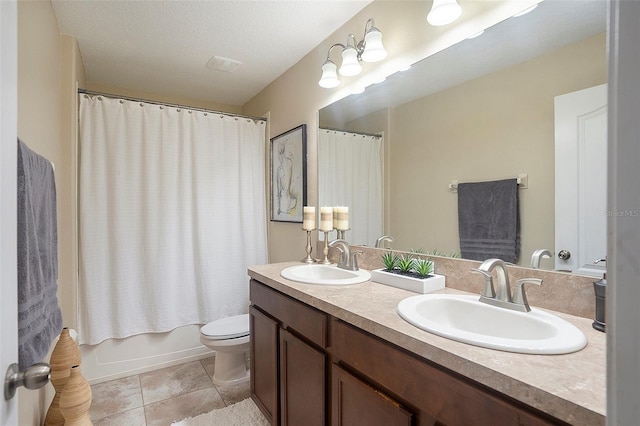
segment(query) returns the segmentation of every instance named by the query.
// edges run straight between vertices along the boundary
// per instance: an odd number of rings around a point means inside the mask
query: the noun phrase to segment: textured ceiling
[[[324,1],[292,0],[258,0],[207,0],[195,1],[173,0],[51,0],[62,33],[74,36],[78,42],[88,82],[92,83],[186,98],[197,99],[238,106],[243,104],[292,66],[367,5],[371,0]],[[205,66],[212,56],[220,56],[243,62],[237,71],[229,73],[209,69]]]

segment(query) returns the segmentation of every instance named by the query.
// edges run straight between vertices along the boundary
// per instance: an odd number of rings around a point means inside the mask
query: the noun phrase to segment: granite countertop
[[[396,312],[396,306],[402,299],[418,294],[370,281],[364,283],[345,286],[326,286],[305,284],[287,280],[280,276],[281,270],[300,262],[288,262],[253,266],[248,269],[249,276],[279,291],[407,350],[417,355],[569,423],[583,425],[604,425],[606,409],[606,334],[594,330],[591,325],[593,320],[561,313],[552,312],[577,327],[587,336],[588,344],[582,351],[564,355],[535,355],[511,353],[469,345],[441,337],[417,328],[402,319]],[[450,288],[446,288],[438,292],[466,294]]]

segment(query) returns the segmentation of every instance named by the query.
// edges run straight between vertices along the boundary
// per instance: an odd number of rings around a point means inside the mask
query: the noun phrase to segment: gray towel
[[[459,233],[461,253],[462,258],[477,260],[485,260],[491,258],[497,258],[509,262],[516,263],[520,253],[520,233],[518,190],[517,178],[497,181],[458,184],[458,201]]]
[[[20,140],[18,140],[17,171],[17,224],[18,322],[19,366],[21,371],[35,363],[41,361],[48,352],[52,343],[62,330],[62,317],[56,294],[58,270],[57,245],[56,192],[52,165],[48,160],[32,151]]]

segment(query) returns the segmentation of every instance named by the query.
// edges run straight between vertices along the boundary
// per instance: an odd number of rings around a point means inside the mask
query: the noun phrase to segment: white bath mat
[[[185,419],[181,421],[172,423],[172,425],[179,426],[268,426],[269,424],[250,397],[235,404],[190,418]]]

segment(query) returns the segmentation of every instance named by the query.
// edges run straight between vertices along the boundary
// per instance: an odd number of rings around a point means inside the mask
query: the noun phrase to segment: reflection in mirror
[[[350,244],[371,246],[374,241],[383,234],[382,215],[383,211],[382,188],[382,136],[320,128],[318,138],[318,156],[324,160],[318,163],[319,191],[319,206],[349,206],[350,224],[358,224],[344,235]]]
[[[488,29],[480,37],[463,41],[416,64],[408,71],[390,76],[383,84],[368,87],[364,93],[347,97],[320,110],[320,126],[383,135],[384,166],[383,229],[381,233],[393,236],[392,248],[399,250],[437,251],[447,254],[460,252],[458,229],[457,194],[448,189],[451,181],[466,182],[492,181],[528,174],[528,188],[519,190],[521,234],[520,265],[530,266],[533,252],[542,248],[555,252],[554,232],[554,97],[606,83],[606,1],[560,1],[546,0],[532,12],[521,17],[508,19]],[[323,157],[319,138],[319,193],[323,192],[323,163],[332,161]],[[553,269],[553,258],[541,257],[540,268]],[[350,224],[354,231],[360,225],[355,220]]]

